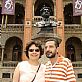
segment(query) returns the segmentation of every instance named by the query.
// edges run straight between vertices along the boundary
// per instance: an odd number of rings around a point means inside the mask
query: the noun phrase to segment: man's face
[[[54,58],[56,54],[56,49],[55,42],[53,41],[47,41],[45,44],[45,53],[47,58]]]

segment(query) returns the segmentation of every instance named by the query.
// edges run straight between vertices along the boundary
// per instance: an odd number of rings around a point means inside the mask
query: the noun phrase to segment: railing
[[[7,24],[7,25],[6,29],[5,26],[3,26],[2,31],[6,31],[15,32],[23,32],[24,30],[24,24]],[[68,31],[79,31],[77,30],[82,31],[82,25],[80,24],[65,24],[64,28],[65,26],[65,29],[63,30]],[[34,22],[39,21],[43,20],[42,19],[42,17],[40,16],[35,16],[33,19]],[[52,15],[51,19],[54,20],[53,16]],[[1,28],[1,23],[0,26]]]
[[[4,28],[1,28],[2,32],[4,31],[8,32],[6,31],[10,32],[8,31],[13,32],[23,32],[24,30],[24,24],[7,24],[7,26],[6,28],[4,24],[3,27]],[[1,24],[0,26],[1,27]]]
[[[18,63],[18,61],[4,61],[2,64],[3,67],[16,67]]]
[[[5,61],[2,63],[2,67],[16,67],[18,63],[18,61]],[[74,68],[75,67],[82,67],[82,61],[75,61],[77,62],[72,62]]]
[[[43,18],[40,16],[34,16],[33,21],[37,22],[35,21],[41,21]],[[51,21],[52,20],[55,20],[54,16],[50,16]]]
[[[77,62],[72,62],[74,68],[75,67],[82,67],[82,61],[75,61]]]
[[[64,28],[65,26],[65,31],[79,31],[77,30],[82,31],[82,25],[80,24],[65,24]]]

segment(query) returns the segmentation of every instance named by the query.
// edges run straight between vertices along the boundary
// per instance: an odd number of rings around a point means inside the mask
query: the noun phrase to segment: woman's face
[[[40,49],[39,48],[34,45],[36,44],[34,44],[30,46],[28,51],[29,59],[36,60],[38,60],[40,56]]]

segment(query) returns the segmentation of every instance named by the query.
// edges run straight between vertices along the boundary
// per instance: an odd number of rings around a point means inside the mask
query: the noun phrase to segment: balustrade
[[[82,61],[78,61],[76,62],[72,62],[74,68],[75,67],[82,67]]]
[[[65,26],[65,31],[79,31],[77,30],[82,31],[82,25],[80,24],[65,24],[64,28]]]
[[[2,67],[16,67],[18,63],[18,61],[4,61],[3,60]]]
[[[7,24],[7,26],[6,28],[4,24],[3,27],[1,30],[3,33],[3,31],[7,32],[5,31],[16,32],[23,32],[24,30],[24,24]],[[0,26],[1,28],[1,24]]]

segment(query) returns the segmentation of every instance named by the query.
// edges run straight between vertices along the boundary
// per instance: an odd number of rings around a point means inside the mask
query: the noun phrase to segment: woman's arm
[[[13,77],[13,82],[19,82],[19,81],[20,75],[19,77],[20,73],[19,72],[19,68],[18,65],[15,69]]]

